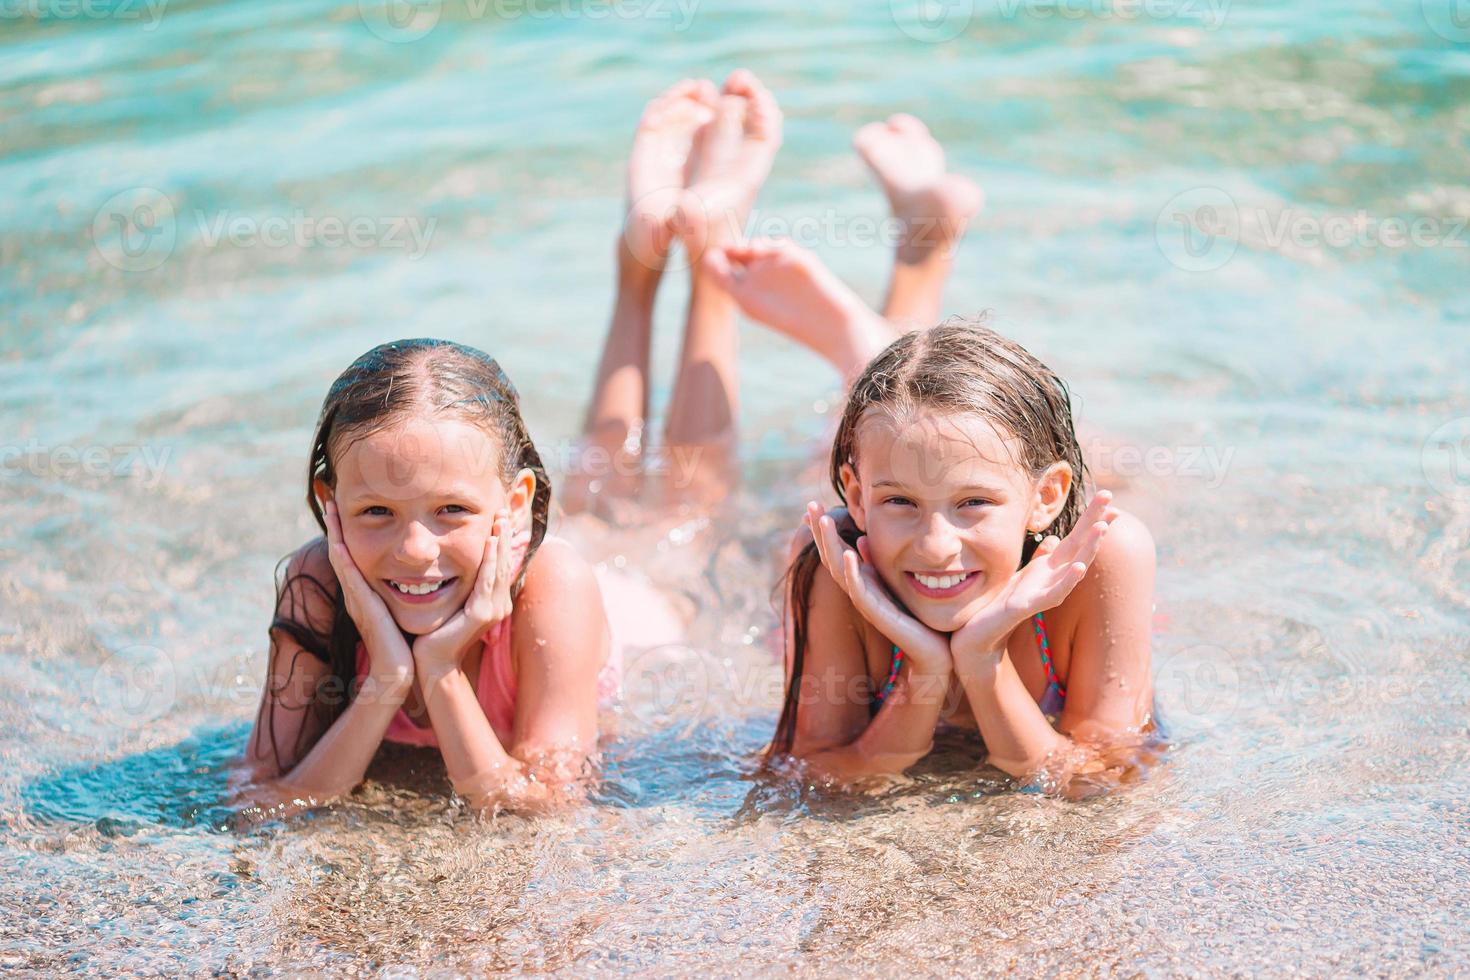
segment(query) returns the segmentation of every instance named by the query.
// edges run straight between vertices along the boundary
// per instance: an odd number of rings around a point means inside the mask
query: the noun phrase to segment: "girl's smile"
[[[445,598],[454,584],[460,579],[456,577],[423,580],[402,578],[385,581],[396,594],[389,596],[405,603],[417,605],[431,603]]]
[[[947,599],[961,594],[978,580],[982,572],[976,571],[966,572],[962,570],[957,572],[933,573],[905,572],[904,576],[919,594],[935,599]]]

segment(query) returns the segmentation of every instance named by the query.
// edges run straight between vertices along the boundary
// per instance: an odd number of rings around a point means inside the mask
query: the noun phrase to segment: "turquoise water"
[[[55,1],[0,9],[0,407],[0,968],[47,972],[374,971],[441,964],[452,970],[1035,971],[1465,972],[1470,966],[1461,902],[1470,884],[1470,339],[1470,22],[1453,3],[1149,4],[932,3],[924,20],[902,4],[545,4],[201,3],[65,5]],[[874,302],[890,259],[866,232],[884,208],[847,143],[856,125],[901,110],[922,116],[990,199],[960,253],[947,311],[994,310],[997,324],[1057,367],[1078,393],[1088,449],[1160,540],[1156,683],[1176,747],[1144,785],[1081,805],[1009,790],[994,772],[966,766],[961,745],[885,798],[831,801],[754,778],[749,756],[769,736],[780,692],[770,648],[770,556],[817,484],[809,468],[838,380],[817,360],[752,324],[743,335],[744,491],[722,521],[659,541],[629,539],[618,553],[685,595],[696,616],[692,651],[635,669],[675,680],[609,719],[608,778],[595,806],[565,819],[477,825],[450,806],[430,766],[408,752],[348,804],[292,823],[222,833],[222,766],[240,750],[259,695],[274,562],[313,532],[301,500],[308,431],[328,382],[356,353],[396,336],[442,335],[492,350],[525,393],[533,434],[553,456],[576,431],[607,313],[626,150],[641,104],[670,81],[746,65],[767,80],[787,111],[786,141],[752,228],[796,231]],[[685,283],[671,275],[658,313],[659,400],[665,399]]]

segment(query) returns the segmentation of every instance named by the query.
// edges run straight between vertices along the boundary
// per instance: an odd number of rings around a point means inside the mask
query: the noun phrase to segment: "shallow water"
[[[890,5],[731,3],[650,6],[423,4],[416,19],[388,20],[371,3],[303,3],[106,5],[0,19],[0,778],[0,969],[137,973],[384,968],[910,972],[1467,972],[1470,960],[1461,905],[1470,883],[1470,340],[1470,33],[1451,4],[1151,5],[948,3],[923,23]],[[577,424],[607,311],[623,159],[640,104],[671,79],[753,67],[784,102],[788,135],[753,230],[794,231],[875,301],[889,257],[872,239],[882,202],[846,145],[854,126],[897,110],[922,115],[990,198],[964,246],[946,305],[953,313],[993,309],[999,326],[1055,365],[1076,389],[1093,463],[1128,479],[1122,502],[1148,516],[1161,548],[1155,674],[1174,749],[1142,785],[1081,804],[1015,791],[955,746],[887,797],[830,799],[755,777],[750,758],[772,731],[781,681],[770,651],[769,558],[817,485],[809,467],[837,381],[819,362],[753,326],[744,334],[744,489],[726,520],[619,551],[686,595],[697,614],[692,652],[661,651],[633,664],[634,696],[609,720],[608,773],[594,806],[565,818],[478,825],[453,807],[424,756],[398,752],[353,802],[287,823],[223,832],[222,766],[241,749],[259,692],[274,562],[312,532],[301,497],[308,430],[329,380],[359,352],[395,336],[442,335],[492,350],[522,389],[542,452],[559,459]],[[660,399],[665,399],[684,283],[671,275],[658,320]],[[113,219],[159,201],[175,215],[129,253]],[[336,247],[321,218],[358,219],[368,242]],[[1185,239],[1180,213],[1223,231]],[[1310,229],[1324,218],[1348,240],[1326,245]],[[1413,244],[1390,244],[1418,218]]]

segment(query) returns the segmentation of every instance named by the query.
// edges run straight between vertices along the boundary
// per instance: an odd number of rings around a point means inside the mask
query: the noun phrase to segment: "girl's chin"
[[[447,621],[447,617],[439,616],[435,617],[423,616],[405,616],[397,613],[394,618],[402,632],[413,637],[424,636],[432,633]]]
[[[961,596],[947,601],[925,600],[910,601],[910,610],[921,623],[933,630],[944,633],[952,633],[966,626],[986,604],[987,596]]]

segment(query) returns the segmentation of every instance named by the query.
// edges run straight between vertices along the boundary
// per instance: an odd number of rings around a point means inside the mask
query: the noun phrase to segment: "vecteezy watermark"
[[[1176,267],[1193,272],[1215,271],[1230,261],[1240,244],[1292,257],[1315,253],[1441,248],[1470,249],[1470,216],[1374,216],[1364,209],[1324,214],[1300,208],[1241,208],[1227,192],[1215,187],[1193,188],[1171,198],[1157,216],[1154,233],[1161,253]]]
[[[367,454],[359,460],[358,477],[370,493],[387,501],[408,501],[430,491],[447,469],[473,480],[491,479],[508,483],[516,474],[509,472],[498,441],[466,430],[418,426],[393,428],[384,434],[386,452]],[[544,470],[554,483],[567,476],[595,480],[644,475],[660,477],[675,489],[688,489],[696,478],[706,450],[699,446],[643,446],[635,440],[626,441],[619,452],[581,439],[562,439],[537,446]]]
[[[1230,0],[996,0],[1000,15],[1008,20],[1023,17],[1039,19],[1131,21],[1135,20],[1194,21],[1207,30],[1215,30],[1223,25],[1229,12]]]
[[[237,249],[333,249],[348,248],[365,251],[401,251],[410,260],[421,258],[428,248],[439,219],[416,216],[314,214],[299,208],[283,214],[248,214],[226,210],[193,209],[180,215],[169,195],[155,188],[138,186],[113,195],[98,209],[92,224],[92,241],[100,256],[114,267],[127,272],[154,271],[173,255],[182,232],[192,232],[192,239],[210,251],[226,244]]]
[[[171,660],[162,650],[151,646],[139,645],[117,650],[103,661],[93,673],[90,691],[91,699],[101,721],[114,726],[132,729],[138,728],[160,717],[174,705],[177,692],[177,673]]]
[[[968,27],[974,17],[975,7],[974,0],[889,0],[890,17],[901,32],[918,41],[926,43],[943,43],[959,37]]]
[[[41,21],[60,20],[65,21],[86,20],[141,21],[143,31],[154,31],[164,14],[168,0],[0,0],[0,21],[26,19]]]
[[[690,734],[703,719],[713,693],[729,687],[723,665],[708,653],[684,644],[660,644],[639,651],[626,658],[622,675],[622,713],[640,733],[659,732],[678,726],[681,734]]]
[[[461,0],[455,4],[455,20],[575,20],[602,21],[606,20],[668,22],[674,32],[684,32],[692,23],[701,0]],[[358,0],[359,15],[366,27],[379,38],[394,43],[408,43],[422,39],[432,32],[443,17],[445,0]]]
[[[1238,708],[1242,692],[1242,675],[1237,659],[1228,649],[1212,644],[1201,644],[1156,656],[1153,667],[1154,692],[1163,717],[1171,727],[1180,723],[1191,729],[1214,727]]]
[[[1445,497],[1456,500],[1470,501],[1470,415],[1449,421],[1436,428],[1425,441],[1421,450],[1421,465],[1425,478],[1433,489]]]
[[[1213,187],[1202,187],[1188,190],[1171,198],[1157,216],[1155,226],[1155,240],[1164,257],[1181,269],[1194,272],[1212,271],[1223,267],[1233,256],[1239,244],[1239,212],[1232,197],[1223,190]]]
[[[150,490],[159,484],[172,457],[173,446],[141,444],[109,445],[46,445],[32,438],[24,444],[0,445],[0,475],[7,471],[21,471],[37,477],[70,480],[81,478],[97,480],[137,480]]]
[[[639,199],[630,207],[623,234],[629,255],[648,268],[680,271],[701,257],[703,242],[785,240],[811,250],[839,248],[881,248],[921,254],[950,249],[963,237],[972,217],[938,215],[919,218],[883,217],[826,209],[814,214],[792,216],[755,210],[742,217],[738,209],[719,209],[695,194],[674,195],[667,191],[655,191]],[[670,226],[682,222],[689,231],[683,243],[682,259],[674,257],[676,237]]]
[[[1147,475],[1153,477],[1184,477],[1202,479],[1207,489],[1216,489],[1224,483],[1236,451],[1234,447],[1222,447],[1204,445],[1152,446],[1120,445],[1095,440],[1085,447],[1084,455],[1091,467],[1098,471],[1129,478]]]
[[[1421,0],[1420,4],[1422,17],[1432,31],[1449,41],[1462,44],[1470,43],[1470,0]]]

